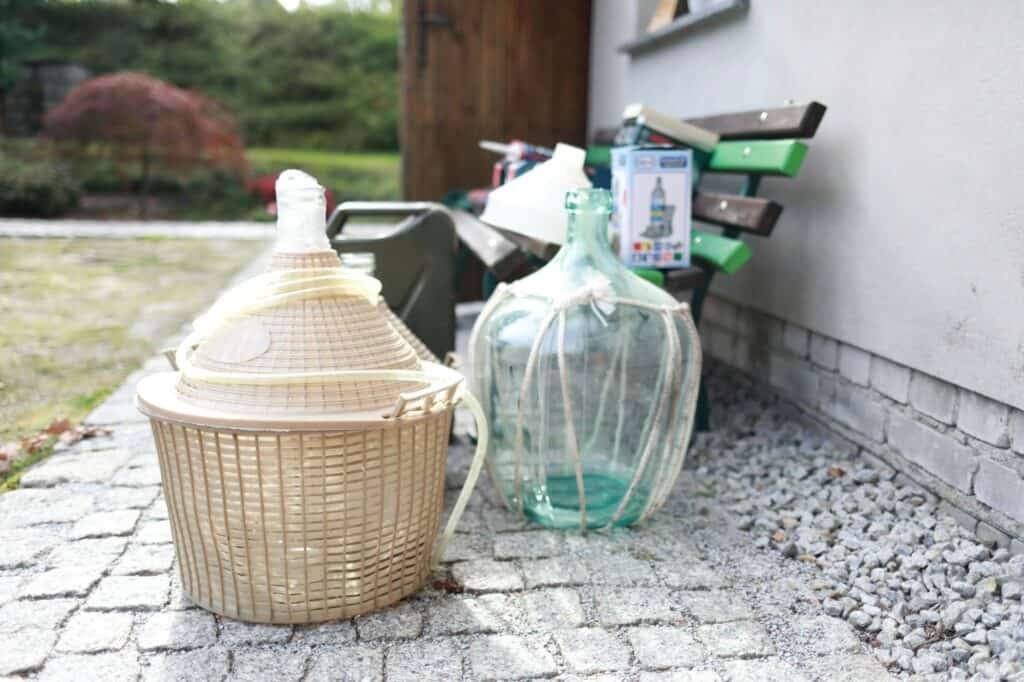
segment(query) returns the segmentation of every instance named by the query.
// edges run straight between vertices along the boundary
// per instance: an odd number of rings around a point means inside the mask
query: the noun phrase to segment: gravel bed
[[[1024,557],[985,543],[938,509],[936,498],[903,476],[885,468],[868,466],[853,447],[822,433],[816,425],[793,420],[795,410],[735,373],[714,367],[709,378],[716,430],[697,438],[688,466],[709,497],[732,512],[740,529],[752,533],[755,547],[819,568],[812,586],[827,614],[843,618],[856,627],[878,660],[894,674],[934,676],[939,679],[1019,679],[1024,677],[1024,626],[1021,597],[1024,586]]]

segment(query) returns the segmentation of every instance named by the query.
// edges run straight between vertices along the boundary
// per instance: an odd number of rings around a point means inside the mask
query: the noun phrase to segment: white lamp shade
[[[485,210],[481,217],[482,221],[496,227],[512,231],[543,242],[561,244],[565,242],[568,224],[568,214],[564,207],[566,193],[573,189],[592,186],[583,169],[586,152],[581,148],[559,143],[555,148],[551,159],[490,193]]]

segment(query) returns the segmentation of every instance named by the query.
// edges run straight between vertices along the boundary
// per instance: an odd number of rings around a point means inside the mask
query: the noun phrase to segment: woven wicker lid
[[[427,383],[369,376],[363,381],[344,375],[372,370],[420,370],[422,362],[414,349],[380,306],[380,282],[370,276],[344,268],[325,237],[324,190],[310,175],[292,170],[282,173],[277,182],[278,212],[278,236],[269,271],[225,293],[197,323],[189,349],[176,385],[177,398],[182,404],[234,414],[262,415],[270,419],[282,416],[364,414],[391,407],[402,393],[424,389]]]

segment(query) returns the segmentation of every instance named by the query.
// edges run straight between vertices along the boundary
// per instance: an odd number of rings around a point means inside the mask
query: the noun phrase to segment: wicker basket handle
[[[431,563],[432,570],[436,569],[442,559],[448,543],[455,531],[474,489],[485,460],[488,446],[488,431],[485,413],[481,405],[475,396],[467,390],[463,390],[461,394],[462,401],[472,414],[476,423],[477,431],[477,445],[465,481],[440,538],[434,551]]]

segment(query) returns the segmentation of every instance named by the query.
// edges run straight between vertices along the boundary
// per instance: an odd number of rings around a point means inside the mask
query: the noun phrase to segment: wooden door
[[[437,200],[450,190],[487,186],[496,156],[478,149],[480,139],[506,140],[517,139],[548,146],[560,141],[580,145],[585,143],[591,0],[405,0],[404,9],[402,153],[403,157],[403,197],[407,200]]]

